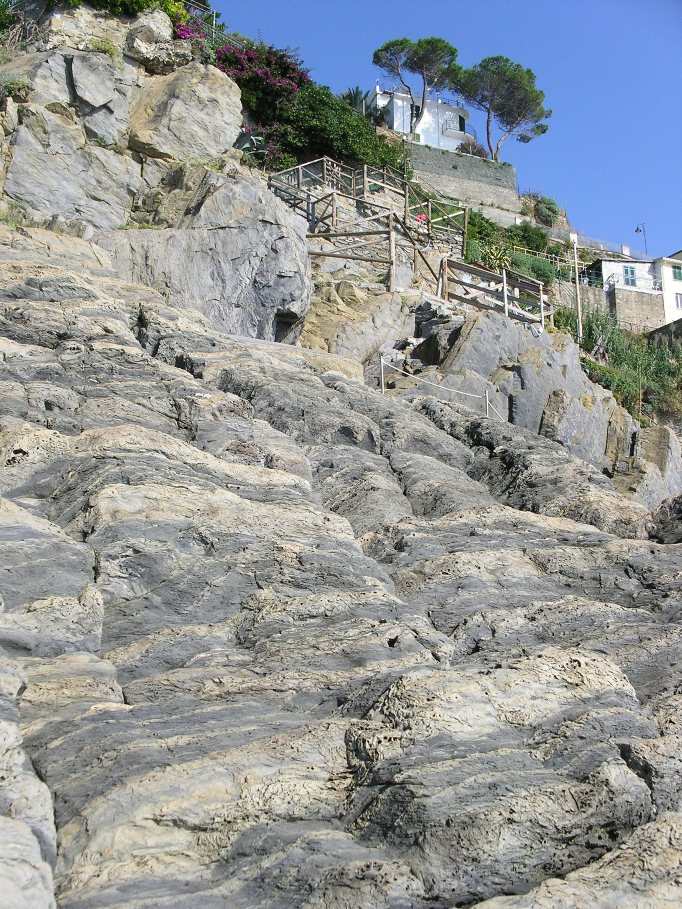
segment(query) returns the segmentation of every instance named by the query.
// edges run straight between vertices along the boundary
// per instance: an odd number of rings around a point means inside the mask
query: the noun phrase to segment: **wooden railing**
[[[389,166],[377,167],[369,165],[347,166],[328,157],[323,157],[270,175],[269,186],[282,199],[307,216],[309,204],[322,201],[327,196],[322,190],[329,188],[351,199],[362,200],[367,204],[393,211],[400,219],[415,241],[423,245],[435,240],[448,243],[452,248],[453,254],[464,255],[468,210],[458,202],[428,193],[406,180],[400,172]],[[303,191],[310,196],[302,196]],[[382,202],[376,201],[378,195]]]
[[[528,323],[539,323],[543,329],[547,320],[553,325],[553,309],[548,302],[543,283],[506,269],[499,273],[445,257],[441,263],[438,281],[438,296],[445,301],[489,311],[498,311],[510,318]]]

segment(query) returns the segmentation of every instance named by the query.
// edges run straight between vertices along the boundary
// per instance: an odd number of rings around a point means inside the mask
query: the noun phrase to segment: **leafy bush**
[[[611,390],[616,398],[635,418],[639,418],[640,390],[643,412],[660,411],[679,415],[682,411],[682,346],[675,344],[671,346],[659,345],[648,341],[646,337],[621,330],[611,316],[598,310],[586,312],[583,322],[582,349],[591,352],[598,344],[606,350],[607,363],[597,362],[586,356],[580,359],[591,380]],[[560,309],[555,312],[554,322],[557,329],[567,331],[577,338],[577,319],[574,310]]]
[[[525,221],[520,224],[511,226],[506,229],[506,237],[512,244],[521,246],[533,251],[544,252],[547,250],[548,242],[548,236],[547,232],[528,221]]]
[[[557,203],[551,198],[544,196],[537,196],[534,206],[534,215],[536,220],[541,224],[551,227],[556,223],[561,214],[561,210]]]
[[[486,267],[494,271],[500,271],[511,267],[512,261],[510,253],[507,247],[501,244],[490,242],[482,244],[482,255],[481,260]]]
[[[0,72],[0,102],[9,97],[13,98],[16,102],[23,102],[27,100],[30,89],[28,83],[10,73]]]
[[[14,23],[15,19],[14,13],[12,11],[9,6],[9,0],[0,0],[0,33],[5,31]]]
[[[483,145],[478,142],[473,136],[467,136],[457,147],[456,151],[461,153],[484,158],[488,157],[486,150]]]
[[[302,161],[327,156],[353,163],[365,163],[375,166],[390,165],[399,169],[402,164],[402,149],[400,145],[389,143],[385,137],[376,135],[372,126],[366,119],[357,116],[347,103],[333,94],[327,87],[309,82],[301,87],[292,104],[280,110],[277,143],[282,153],[291,155]]]
[[[554,311],[554,326],[555,330],[569,334],[575,339],[577,336],[577,314],[575,310],[567,308],[561,308]]]
[[[292,52],[258,44],[251,48],[243,49],[228,45],[216,49],[215,54],[217,67],[236,82],[241,91],[243,105],[259,123],[268,124],[276,121],[281,110],[292,102],[301,87],[310,82],[307,72]]]
[[[631,377],[633,376],[581,356],[581,363],[590,380],[612,391],[616,400],[634,416],[638,416],[639,398],[639,383]]]
[[[468,241],[473,240],[484,242],[489,240],[496,236],[501,232],[501,228],[495,223],[477,211],[470,211],[467,228],[467,237]]]
[[[93,51],[105,54],[113,60],[117,59],[119,55],[119,49],[111,40],[104,38],[100,39],[94,39],[89,42],[89,49]]]
[[[178,0],[87,0],[88,4],[97,9],[103,10],[112,14],[133,17],[148,9],[157,7],[164,11],[174,22],[181,21],[187,17],[187,13],[184,4]],[[72,8],[78,8],[85,0],[65,0],[65,5]]]
[[[468,239],[466,246],[466,254],[465,258],[467,262],[475,263],[482,261],[483,253],[483,249],[481,243],[476,239]]]
[[[552,283],[555,277],[555,270],[553,265],[548,260],[523,253],[515,252],[511,252],[511,267],[516,271],[526,276],[540,281],[547,286]]]

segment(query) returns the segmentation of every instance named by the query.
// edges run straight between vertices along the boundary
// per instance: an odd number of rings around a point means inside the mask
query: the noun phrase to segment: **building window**
[[[673,266],[672,269],[673,275],[673,279],[682,281],[682,265],[677,266]]]
[[[631,287],[636,287],[636,282],[635,267],[627,265],[624,268],[624,285]]]
[[[682,293],[676,293],[675,296],[676,303],[676,307],[678,310],[682,310]]]

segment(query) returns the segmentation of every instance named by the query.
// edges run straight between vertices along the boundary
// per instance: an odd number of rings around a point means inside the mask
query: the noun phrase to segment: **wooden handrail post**
[[[449,261],[446,255],[442,262],[443,268],[442,295],[444,300],[449,301]]]
[[[506,270],[504,267],[502,270],[503,298],[504,312],[507,318],[509,314],[508,297],[507,281]]]
[[[323,182],[326,186],[327,182],[327,159],[328,158],[324,157],[322,163],[322,176]]]
[[[465,207],[464,212],[464,224],[463,245],[462,258],[466,260],[467,248],[468,221],[469,219],[469,211],[468,207]]]
[[[382,356],[380,356],[380,371],[381,393],[385,395],[385,384],[384,365],[384,361]]]
[[[429,198],[427,201],[427,219],[428,229],[429,235],[431,235],[432,229],[432,208],[431,201]]]
[[[389,291],[394,293],[396,282],[396,246],[395,241],[394,218],[393,212],[388,215],[389,245],[389,253],[390,267],[389,278]]]
[[[365,163],[363,166],[363,195],[365,198],[368,194],[368,168]]]
[[[545,324],[545,314],[544,303],[543,284],[544,283],[540,282],[540,305],[541,325],[544,330]]]
[[[302,167],[299,165],[296,170],[297,176],[297,188],[300,189],[302,185]]]

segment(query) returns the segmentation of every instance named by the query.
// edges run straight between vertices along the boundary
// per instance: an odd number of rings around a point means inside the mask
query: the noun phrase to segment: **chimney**
[[[622,255],[626,256],[630,256],[630,250],[629,246],[622,244],[621,245],[621,251]]]

